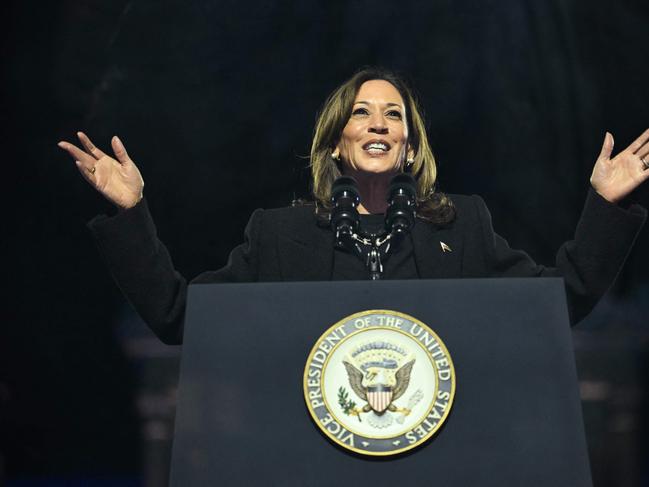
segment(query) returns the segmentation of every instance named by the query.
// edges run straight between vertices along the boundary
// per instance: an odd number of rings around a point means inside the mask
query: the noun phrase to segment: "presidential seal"
[[[413,448],[431,438],[448,417],[455,393],[455,372],[449,352],[438,336],[426,325],[412,316],[389,310],[368,310],[346,317],[331,327],[318,339],[308,358],[304,373],[304,392],[306,403],[312,417],[320,429],[334,442],[350,450],[366,455],[384,456],[397,454]]]

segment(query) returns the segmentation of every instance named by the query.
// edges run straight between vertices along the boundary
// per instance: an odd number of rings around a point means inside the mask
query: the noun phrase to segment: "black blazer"
[[[490,214],[482,199],[477,196],[449,195],[456,206],[457,216],[453,223],[442,229],[419,219],[412,231],[413,251],[418,273],[421,278],[498,277],[563,277],[566,284],[571,321],[575,323],[587,314],[613,282],[646,218],[646,209],[635,205],[627,210],[609,203],[591,189],[573,239],[563,244],[557,254],[555,267],[545,267],[537,264],[524,252],[511,249],[505,240],[493,231]],[[165,343],[176,344],[181,343],[187,287],[187,282],[174,268],[167,250],[159,240],[146,201],[142,200],[136,207],[112,217],[100,216],[88,223],[118,285],[144,320]],[[194,279],[192,283],[279,281],[307,281],[330,280],[332,276],[334,248],[333,234],[330,229],[318,226],[312,205],[270,210],[255,210],[245,230],[245,242],[231,252],[227,265],[220,270],[205,272]],[[451,248],[451,252],[442,251],[442,242]]]

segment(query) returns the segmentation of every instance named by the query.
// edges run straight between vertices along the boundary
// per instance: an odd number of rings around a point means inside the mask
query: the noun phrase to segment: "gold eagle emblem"
[[[347,374],[350,387],[359,398],[366,403],[362,408],[347,408],[346,414],[360,415],[371,412],[379,416],[384,415],[386,411],[409,414],[411,410],[399,408],[393,403],[405,393],[409,385],[411,373],[416,359],[407,359],[408,354],[398,346],[383,342],[378,342],[365,345],[353,353],[354,358],[350,357],[343,361]]]

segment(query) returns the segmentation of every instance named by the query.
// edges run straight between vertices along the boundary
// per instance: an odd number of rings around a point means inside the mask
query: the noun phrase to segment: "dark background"
[[[645,1],[449,1],[205,1],[93,1],[9,2],[3,4],[2,65],[3,244],[5,288],[0,341],[0,479],[15,485],[48,485],[57,479],[65,485],[164,485],[172,427],[179,349],[159,345],[125,303],[103,265],[84,222],[109,207],[82,179],[70,158],[55,146],[60,139],[72,141],[77,130],[84,130],[106,151],[111,136],[118,133],[144,176],[146,194],[160,234],[185,277],[223,265],[231,248],[241,241],[243,228],[253,208],[285,206],[296,196],[308,196],[308,154],[315,115],[326,95],[363,65],[380,65],[403,72],[419,92],[439,166],[439,190],[482,195],[491,209],[496,230],[540,262],[551,265],[557,246],[570,238],[588,188],[588,178],[607,129],[615,135],[617,152],[649,126],[649,4]],[[649,398],[649,233],[644,229],[614,289],[574,333],[581,392],[595,485],[649,485]],[[648,184],[631,198],[649,207]]]

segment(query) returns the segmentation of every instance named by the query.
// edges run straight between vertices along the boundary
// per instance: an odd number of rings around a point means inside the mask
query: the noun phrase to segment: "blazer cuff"
[[[134,207],[111,216],[103,214],[95,217],[88,222],[87,226],[95,238],[100,242],[110,242],[110,245],[124,249],[134,245],[134,240],[138,240],[144,245],[143,239],[149,243],[155,241],[157,232],[151,216],[146,198],[142,198]]]
[[[608,242],[625,241],[626,245],[631,245],[647,219],[647,210],[639,204],[633,204],[626,208],[610,202],[597,193],[594,189],[590,188],[587,196],[582,215],[576,231],[576,236],[591,238],[596,235],[598,239]],[[587,231],[589,235],[582,235]]]

